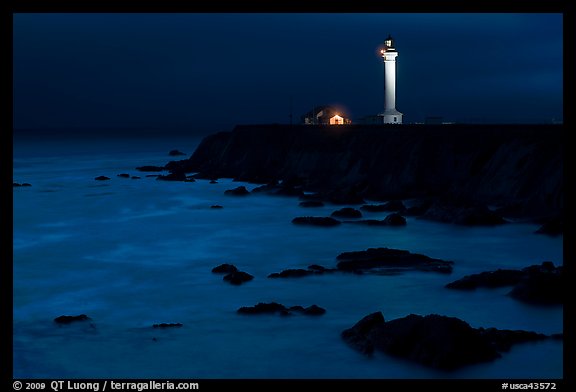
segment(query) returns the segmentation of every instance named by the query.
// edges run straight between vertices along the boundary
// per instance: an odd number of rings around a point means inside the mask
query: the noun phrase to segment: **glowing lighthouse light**
[[[384,47],[380,52],[384,62],[384,112],[378,115],[382,117],[383,124],[401,124],[403,114],[397,111],[395,106],[396,92],[396,58],[399,54],[394,47],[394,41],[390,34],[384,42]]]

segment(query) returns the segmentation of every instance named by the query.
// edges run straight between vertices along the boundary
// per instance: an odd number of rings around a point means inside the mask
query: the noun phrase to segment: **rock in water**
[[[83,314],[75,316],[63,315],[58,317],[54,319],[54,322],[58,324],[69,324],[74,322],[91,320],[87,315]]]
[[[144,172],[157,172],[166,170],[165,167],[161,166],[157,166],[147,165],[146,166],[136,167],[136,170]]]
[[[246,188],[245,186],[240,186],[238,187],[233,189],[227,190],[223,193],[227,194],[225,195],[241,196],[249,195],[250,193]]]
[[[212,271],[214,273],[226,273],[226,274],[239,271],[238,270],[237,267],[231,264],[225,263],[213,268]]]
[[[405,218],[401,215],[397,213],[393,213],[388,215],[387,215],[385,219],[384,218],[384,223],[389,226],[405,226],[407,223]]]
[[[299,206],[307,208],[316,207],[323,207],[324,205],[325,204],[321,201],[317,200],[307,200],[305,201],[301,201],[299,204]]]
[[[105,176],[99,176],[94,179],[98,181],[103,181],[110,180],[110,178]]]
[[[312,316],[316,316],[323,315],[326,311],[326,310],[314,304],[306,308],[299,305],[289,307],[289,308],[281,304],[274,302],[269,303],[259,303],[252,307],[242,307],[237,310],[237,313],[242,314],[247,314],[251,315],[260,314],[274,314],[276,313],[285,316],[291,315],[294,312],[298,312],[304,315]]]
[[[411,253],[407,250],[403,250],[386,248],[370,248],[364,251],[345,252],[337,256],[338,262],[337,266],[338,270],[353,272],[362,272],[366,270],[370,270],[386,268],[391,268],[439,272],[444,273],[452,273],[452,262],[428,257],[424,255]]]
[[[487,287],[494,288],[514,285],[519,282],[524,274],[522,271],[518,270],[499,269],[495,271],[485,272],[477,274],[468,275],[453,282],[447,284],[445,287],[453,289],[468,290],[473,290],[479,287]]]
[[[513,286],[512,290],[507,294],[513,298],[528,303],[546,305],[562,304],[565,298],[564,291],[565,284],[562,266],[555,267],[553,263],[549,261],[545,261],[540,265],[533,265],[520,270],[506,270],[502,269],[464,276],[464,277],[448,284],[445,287],[452,289],[471,290],[481,287],[493,288],[496,287]]]
[[[382,312],[376,312],[365,317],[352,327],[341,332],[341,336],[350,346],[363,353],[370,354],[375,350],[406,359],[434,368],[446,370],[453,370],[471,364],[491,361],[501,357],[501,352],[509,350],[512,345],[524,342],[541,340],[553,337],[527,331],[498,330],[494,328],[473,328],[465,322],[457,318],[433,314],[425,316],[411,314],[405,317],[385,322]]]
[[[383,204],[373,205],[364,205],[359,209],[366,211],[371,212],[375,212],[398,211],[402,211],[406,209],[402,201],[398,200],[393,200]]]
[[[154,323],[153,328],[162,328],[160,329],[169,328],[178,328],[183,326],[183,324],[181,323],[161,323],[159,324],[155,324]]]
[[[332,227],[341,224],[341,222],[331,217],[317,217],[308,216],[304,217],[297,217],[292,220],[292,223],[297,224],[308,225],[328,227]]]
[[[334,211],[331,215],[332,217],[341,218],[360,218],[362,217],[362,213],[358,210],[353,208],[347,207]]]
[[[239,285],[243,283],[247,282],[255,278],[251,275],[245,272],[241,271],[235,271],[229,273],[223,277],[223,280],[227,281],[232,284],[235,285]]]

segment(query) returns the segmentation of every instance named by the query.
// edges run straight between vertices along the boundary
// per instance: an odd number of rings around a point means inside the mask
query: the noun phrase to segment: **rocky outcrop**
[[[169,152],[169,156],[185,156],[186,154],[178,150],[172,150]]]
[[[254,277],[252,275],[238,269],[235,265],[225,263],[211,269],[213,273],[225,274],[223,280],[228,282],[234,285],[240,285],[246,282],[253,280]]]
[[[314,304],[305,308],[298,305],[290,307],[287,307],[281,304],[274,302],[269,303],[259,303],[252,307],[242,307],[237,310],[237,313],[249,315],[266,314],[279,314],[284,316],[291,315],[295,312],[311,316],[318,316],[324,314],[326,310]]]
[[[326,227],[333,227],[341,224],[341,222],[331,217],[320,217],[307,216],[303,217],[297,217],[292,220],[292,224],[305,225],[319,226]]]
[[[75,316],[63,315],[55,318],[54,321],[56,324],[67,325],[65,324],[70,324],[76,322],[87,321],[91,320],[87,315],[83,314]]]
[[[525,217],[554,216],[561,214],[563,202],[563,125],[413,125],[405,124],[376,126],[352,125],[335,128],[328,126],[308,126],[256,125],[237,126],[232,132],[222,132],[206,137],[190,158],[171,165],[171,170],[200,173],[209,178],[226,177],[256,183],[267,183],[294,177],[302,179],[303,191],[324,193],[335,201],[357,202],[364,198],[375,200],[403,200],[415,198],[425,198],[453,200],[466,207],[477,203],[499,207],[516,206],[519,215]]]
[[[544,262],[540,265],[533,265],[520,270],[516,270],[500,269],[495,271],[483,272],[478,274],[468,275],[446,285],[446,288],[464,290],[473,290],[480,287],[493,288],[511,286],[512,290],[507,294],[511,297],[520,301],[532,304],[550,305],[563,303],[565,298],[565,282],[562,266],[555,267],[553,262]]]
[[[369,212],[387,212],[400,211],[404,211],[406,208],[401,200],[393,200],[383,204],[376,204],[378,205],[372,204],[364,205],[359,209]]]
[[[304,200],[306,201],[301,201],[299,204],[299,206],[307,208],[318,207],[323,207],[324,205],[325,204],[321,201],[317,200]]]
[[[130,174],[124,173],[120,173],[122,174],[117,174],[117,177],[124,178],[130,178]]]
[[[250,194],[250,193],[246,188],[245,186],[240,186],[238,187],[233,189],[227,190],[224,192],[226,195],[239,196],[245,196]]]
[[[405,218],[401,215],[397,213],[393,213],[388,215],[385,219],[381,220],[371,219],[358,220],[354,221],[344,221],[344,223],[349,223],[365,225],[370,226],[406,226],[407,222]]]
[[[526,303],[540,305],[550,305],[563,304],[566,298],[565,286],[566,282],[562,267],[554,267],[553,263],[546,262],[539,266],[531,266],[522,270],[525,274],[522,278],[512,289],[508,295],[513,298]]]
[[[470,206],[466,205],[466,206],[450,204],[443,202],[436,202],[424,213],[422,217],[428,219],[448,223],[452,223],[469,226],[487,226],[503,224],[507,222],[499,215],[495,212],[490,210],[486,205],[476,203],[476,204]]]
[[[158,175],[155,180],[168,181],[185,181],[187,180],[187,176],[183,173],[170,173],[166,175]]]
[[[545,234],[551,236],[558,236],[563,234],[563,217],[552,217],[554,218],[547,219],[536,231],[537,234]]]
[[[153,324],[153,328],[158,329],[175,328],[179,328],[183,326],[183,324],[181,323],[160,323],[158,324]]]
[[[144,165],[146,166],[136,167],[136,170],[144,172],[158,172],[166,170],[166,168],[162,166]]]
[[[332,212],[331,216],[337,218],[361,218],[362,216],[362,212],[354,208],[346,207]]]
[[[349,272],[373,272],[390,269],[403,271],[404,270],[411,270],[428,271],[444,273],[451,273],[453,262],[433,258],[420,254],[415,254],[405,250],[385,248],[370,248],[364,251],[344,252],[337,256],[338,263],[336,269]]]
[[[31,184],[27,183],[18,183],[14,182],[13,185],[13,187],[31,187]]]
[[[343,331],[341,336],[351,347],[365,354],[369,354],[376,350],[395,356],[403,358],[434,368],[446,370],[451,370],[472,364],[491,361],[501,357],[501,352],[508,351],[511,346],[518,343],[546,339],[545,335],[527,331],[517,331],[477,328],[473,328],[465,322],[457,318],[433,314],[425,316],[412,314],[405,317],[386,322],[381,312],[376,312],[365,317],[352,327]]]
[[[106,176],[99,176],[95,178],[95,180],[100,181],[105,181],[110,180],[110,178]]]
[[[236,271],[226,274],[223,278],[223,280],[228,282],[234,285],[240,285],[246,282],[253,280],[254,277],[250,274],[247,273],[243,271]]]
[[[484,272],[477,274],[469,275],[450,283],[445,286],[446,288],[462,290],[474,290],[479,287],[494,288],[509,286],[512,286],[518,283],[524,275],[524,271],[505,269],[499,269],[495,271]]]
[[[268,278],[298,278],[311,275],[320,275],[328,272],[332,272],[337,271],[337,269],[327,268],[316,264],[308,266],[308,269],[287,269],[282,271],[278,273],[272,273],[268,275]]]
[[[225,263],[213,268],[212,271],[214,273],[224,273],[226,274],[238,271],[238,268],[234,265],[226,263]]]

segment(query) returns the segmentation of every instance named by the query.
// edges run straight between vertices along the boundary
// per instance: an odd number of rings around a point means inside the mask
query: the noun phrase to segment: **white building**
[[[396,57],[399,55],[394,46],[394,41],[390,35],[385,41],[384,46],[380,52],[384,62],[384,111],[377,116],[382,116],[382,123],[387,124],[401,124],[403,114],[396,110],[395,104],[396,96]]]

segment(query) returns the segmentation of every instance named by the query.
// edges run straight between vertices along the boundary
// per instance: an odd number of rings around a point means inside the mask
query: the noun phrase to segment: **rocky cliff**
[[[511,215],[538,217],[560,215],[563,207],[563,125],[473,125],[453,124],[449,125],[397,125],[370,126],[364,125],[336,126],[243,125],[235,127],[234,131],[214,134],[205,138],[191,157],[185,161],[171,162],[166,167],[173,171],[196,172],[206,178],[230,177],[249,182],[264,183],[276,180],[297,179],[310,191],[342,189],[352,190],[366,198],[378,200],[432,197],[463,203],[483,203],[500,207]]]

